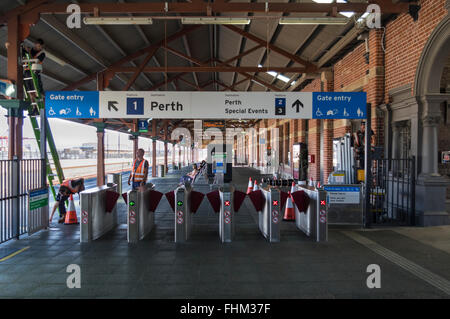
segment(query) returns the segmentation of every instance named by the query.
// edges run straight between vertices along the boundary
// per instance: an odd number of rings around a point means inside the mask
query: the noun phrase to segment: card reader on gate
[[[219,173],[224,173],[225,175],[226,171],[226,167],[223,162],[214,162],[213,165],[213,172],[214,174]]]

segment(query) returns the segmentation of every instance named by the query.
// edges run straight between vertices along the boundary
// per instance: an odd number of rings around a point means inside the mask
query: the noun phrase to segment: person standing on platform
[[[31,71],[33,71],[36,77],[38,88],[37,88],[44,97],[44,92],[41,78],[42,66],[44,60],[46,56],[44,50],[44,41],[41,39],[37,39],[32,48],[27,47],[23,47],[24,51],[28,52],[31,59],[36,61],[31,63],[32,65],[32,70],[30,70],[28,64],[24,67],[23,74],[24,79],[23,83],[27,91],[31,91],[30,95],[33,102],[36,102],[36,92],[31,92],[35,90],[33,82],[32,77]],[[37,104],[33,104],[33,107],[30,116],[34,116],[39,115],[39,109]]]
[[[128,185],[132,185],[132,189],[135,190],[140,187],[145,185],[147,180],[148,174],[149,165],[148,161],[144,159],[144,156],[145,152],[142,148],[138,150],[136,154],[136,158],[133,164],[132,170],[128,180]]]
[[[353,134],[353,141],[355,157],[355,160],[357,168],[364,169],[365,167],[365,134],[366,126],[364,121],[362,122],[361,123],[360,128],[357,132]],[[370,135],[370,140],[371,146],[375,146],[375,135],[372,129]]]
[[[65,219],[66,212],[65,203],[71,195],[81,192],[85,189],[84,184],[84,178],[79,179],[71,180],[64,181],[60,186],[58,193],[56,197],[56,201],[53,207],[49,221],[51,223],[55,212],[58,207],[59,209],[60,218],[57,223],[63,223]]]

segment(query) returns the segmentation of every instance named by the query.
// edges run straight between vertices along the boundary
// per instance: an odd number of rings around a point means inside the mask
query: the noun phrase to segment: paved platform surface
[[[129,245],[126,240],[126,225],[122,225],[102,238],[89,244],[79,244],[79,225],[60,225],[17,241],[11,241],[0,246],[3,251],[9,253],[25,249],[13,257],[0,262],[0,298],[450,298],[450,258],[448,247],[450,240],[450,227],[418,228],[397,228],[365,231],[355,230],[330,229],[328,243],[316,243],[297,230],[293,223],[282,223],[281,243],[268,243],[259,232],[256,223],[256,212],[247,198],[238,214],[235,240],[228,244],[220,243],[218,235],[218,215],[211,211],[208,201],[204,200],[194,218],[194,226],[191,239],[185,244],[173,243],[173,214],[164,196],[156,212],[156,228],[147,238],[135,245]],[[81,266],[81,289],[67,289],[66,281],[69,274],[65,270],[70,263]],[[233,180],[239,190],[245,191],[249,176],[258,177],[256,171],[249,168],[235,168]],[[367,288],[367,265],[378,264],[381,270],[381,289],[371,289]],[[162,193],[173,189],[184,170],[152,181]],[[125,203],[119,202],[119,222],[126,223]],[[203,179],[193,188],[205,194],[210,188]]]

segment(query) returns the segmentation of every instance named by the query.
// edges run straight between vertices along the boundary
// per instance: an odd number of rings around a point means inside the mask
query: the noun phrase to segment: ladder
[[[27,67],[30,71],[31,77],[22,79],[25,81],[32,81],[33,85],[33,89],[28,91],[24,84],[25,100],[30,102],[30,107],[28,111],[32,112],[34,107],[36,106],[40,112],[45,110],[44,97],[40,91],[36,73],[32,69],[32,65],[34,61],[30,58],[30,53],[23,51],[26,58],[23,62],[23,67]],[[56,170],[56,174],[53,173],[49,159],[48,157],[46,161],[47,173],[47,177],[51,191],[55,200],[56,200],[56,194],[53,183],[55,176],[57,176],[60,184],[64,181],[64,176],[54,140],[47,118],[45,119],[46,131],[46,137],[53,161],[54,166]],[[40,140],[41,131],[36,116],[29,116],[29,117],[33,130],[39,149],[41,149]],[[35,93],[35,98],[33,102],[31,93]]]

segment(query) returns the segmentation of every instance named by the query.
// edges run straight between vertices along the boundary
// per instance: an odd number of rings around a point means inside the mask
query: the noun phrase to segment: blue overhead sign
[[[52,118],[99,118],[99,91],[48,91],[45,95],[45,105],[47,117]]]
[[[148,132],[148,121],[146,120],[138,120],[138,128],[139,132]]]
[[[190,119],[245,119],[256,118],[327,119],[363,119],[367,118],[366,103],[367,96],[365,92],[232,92],[172,92],[84,91],[48,91],[46,95],[45,105],[47,116],[51,118],[127,118]]]
[[[313,109],[312,115],[314,119],[366,119],[366,113],[367,97],[366,92],[313,92],[313,99],[312,103]]]

